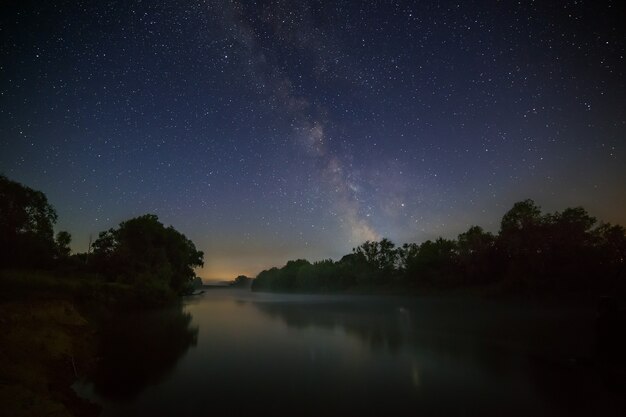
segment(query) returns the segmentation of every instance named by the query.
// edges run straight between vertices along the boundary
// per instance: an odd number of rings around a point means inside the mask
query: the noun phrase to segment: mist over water
[[[594,363],[594,306],[553,307],[470,299],[323,295],[278,295],[229,290],[212,290],[200,296],[188,298],[183,307],[145,315],[135,316],[116,329],[117,346],[106,352],[96,377],[77,386],[77,392],[103,405],[103,416],[208,415],[417,415],[440,416],[473,415],[622,415],[624,401]]]

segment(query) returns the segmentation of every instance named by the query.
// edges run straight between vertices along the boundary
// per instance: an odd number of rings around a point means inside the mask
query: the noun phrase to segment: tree
[[[250,286],[252,279],[244,275],[240,275],[235,278],[235,279],[230,285],[230,286],[240,288],[245,288]]]
[[[496,289],[511,291],[559,291],[605,289],[625,291],[624,268],[626,261],[626,230],[621,226],[602,224],[596,227],[596,219],[580,207],[568,208],[561,212],[544,215],[532,199],[517,202],[503,217],[499,234],[495,236],[478,226],[473,226],[453,240],[442,238],[417,244],[407,243],[398,248],[388,239],[377,241],[366,241],[336,262],[325,260],[311,264],[305,260],[289,261],[282,269],[274,268],[261,272],[252,284],[252,290],[287,291],[331,291],[359,287],[366,289],[388,285],[448,288],[464,285],[485,285],[498,283]]]
[[[61,231],[57,233],[55,241],[57,249],[57,253],[59,258],[64,259],[68,258],[71,252],[70,246],[71,240],[71,236],[69,232],[65,231]]]
[[[281,268],[277,278],[274,282],[273,288],[281,290],[288,291],[295,289],[297,281],[297,276],[300,269],[307,266],[311,266],[310,262],[304,259],[289,260],[286,265],[282,268]]]
[[[485,231],[479,226],[473,226],[467,231],[460,234],[457,241],[457,250],[460,267],[462,268],[464,276],[470,284],[492,281],[497,278],[497,274],[496,267],[498,263],[496,259],[495,246],[495,237],[490,233]]]
[[[380,242],[375,242],[367,241],[352,251],[356,254],[363,256],[367,262],[375,268],[382,271],[391,272],[395,269],[398,258],[398,253],[393,242],[387,238],[383,238]]]
[[[544,217],[545,234],[549,240],[548,245],[553,249],[564,251],[574,256],[584,248],[592,244],[593,237],[591,231],[597,220],[588,214],[584,208],[578,207],[565,209],[562,213],[556,212]]]
[[[117,229],[112,229],[100,233],[99,237],[93,244],[93,255],[95,268],[106,275],[111,279],[118,280],[138,285],[146,285],[170,289],[178,293],[186,291],[191,283],[195,276],[193,268],[203,266],[203,252],[196,250],[194,243],[171,226],[165,228],[156,215],[148,214],[122,222]]]
[[[617,286],[626,289],[626,283],[624,279],[625,266],[626,262],[626,230],[623,226],[604,223],[594,230],[594,234],[596,238],[596,256],[600,264],[601,272],[607,279],[613,287]]]
[[[579,287],[588,285],[589,277],[597,272],[593,266],[596,262],[593,251],[594,236],[591,232],[596,221],[595,217],[591,217],[582,207],[566,208],[563,212],[557,212],[544,216],[541,249],[541,255],[544,261],[543,277],[541,277],[542,285],[553,289]]]
[[[445,239],[441,237],[434,241],[428,240],[419,245],[417,251],[412,251],[406,258],[406,276],[411,282],[438,286],[449,285],[451,281],[457,272],[456,251],[456,241]]]
[[[572,238],[578,238],[581,240],[586,240],[586,234],[589,232],[596,222],[596,218],[589,215],[583,207],[566,208],[561,214],[557,213],[552,217],[554,218],[553,222],[557,224],[567,234]]]
[[[345,255],[337,262],[335,266],[336,274],[341,282],[341,286],[344,288],[348,288],[360,282],[366,281],[368,280],[368,276],[371,272],[371,267],[362,253],[356,253],[353,249],[353,253]]]
[[[275,283],[278,279],[280,275],[280,270],[274,266],[272,269],[266,270],[261,271],[254,280],[251,286],[251,291],[277,290]]]
[[[57,219],[57,215],[54,209],[48,202],[45,194],[8,179],[0,174],[0,266],[42,266],[48,264],[54,255],[56,246],[53,235],[53,227]]]
[[[300,267],[296,279],[296,284],[295,288],[305,291],[326,291],[331,290],[344,289],[346,283],[338,273],[338,266],[330,259],[319,261],[312,264],[306,264]]]
[[[415,243],[404,243],[401,248],[398,249],[399,267],[402,272],[406,272],[409,262],[416,257],[419,251],[419,245]]]
[[[501,233],[508,233],[531,229],[537,226],[541,221],[541,211],[531,198],[515,203],[511,209],[504,215],[501,221]]]
[[[492,234],[483,230],[481,226],[472,226],[468,231],[460,234],[457,242],[459,255],[464,256],[470,256],[488,251],[494,244],[494,238]]]
[[[527,285],[531,281],[537,281],[538,277],[545,275],[546,258],[544,254],[548,240],[545,239],[546,230],[540,208],[532,200],[528,199],[516,203],[503,217],[501,223],[501,229],[497,239],[498,251],[507,258],[508,268],[507,276],[514,282],[519,283],[524,281]]]

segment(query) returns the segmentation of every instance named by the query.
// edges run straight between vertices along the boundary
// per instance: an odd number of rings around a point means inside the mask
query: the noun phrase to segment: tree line
[[[581,207],[568,208],[560,212],[543,214],[534,201],[528,199],[516,203],[502,218],[499,230],[495,235],[478,226],[471,227],[455,239],[438,238],[420,243],[409,243],[398,246],[388,239],[365,242],[337,261],[328,259],[312,263],[303,259],[289,261],[285,266],[262,271],[252,283],[252,291],[321,292],[385,288],[444,289],[470,287],[492,287],[507,291],[559,292],[576,291],[624,291],[624,263],[626,256],[626,230],[622,226],[599,222]]]
[[[189,291],[195,276],[193,268],[203,266],[203,252],[196,249],[194,243],[171,226],[165,228],[156,215],[147,214],[121,222],[118,227],[100,232],[87,253],[70,254],[71,235],[66,231],[59,231],[55,236],[54,227],[58,218],[57,213],[44,194],[0,175],[0,269],[16,269],[33,268],[65,273],[89,273],[98,275],[106,281],[128,285],[137,290],[154,294],[158,296],[170,293],[181,294]]]
[[[262,271],[252,282],[252,291],[270,291],[328,292],[364,288],[449,288],[487,286],[499,286],[513,290],[550,291],[577,291],[582,290],[625,291],[624,264],[626,256],[626,231],[623,226],[599,222],[581,207],[568,208],[560,212],[543,214],[533,200],[516,202],[502,218],[499,231],[493,234],[478,226],[471,227],[455,239],[440,238],[419,244],[409,243],[398,246],[388,239],[365,242],[337,261],[328,259],[312,263],[302,259],[289,261],[285,266]],[[44,194],[0,175],[0,269],[33,268],[63,272],[96,274],[108,282],[126,284],[145,292],[182,294],[189,291],[195,277],[194,268],[203,265],[203,253],[195,248],[194,243],[171,226],[165,228],[156,215],[148,214],[121,222],[118,227],[101,232],[87,253],[70,254],[71,235],[65,231],[53,232],[58,216]],[[249,282],[241,277],[239,284],[244,287]]]

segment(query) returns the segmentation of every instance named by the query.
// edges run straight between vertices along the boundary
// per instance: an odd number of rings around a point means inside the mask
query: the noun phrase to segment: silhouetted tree
[[[0,174],[0,267],[15,266],[41,266],[49,264],[55,253],[55,244],[53,234],[53,226],[58,218],[54,209],[48,202],[45,194],[8,179]]]
[[[473,226],[465,232],[459,235],[457,241],[457,249],[459,265],[464,276],[464,280],[466,284],[483,284],[497,279],[499,274],[498,262],[496,252],[496,240],[492,233],[486,232],[479,226]]]
[[[523,201],[515,203],[511,209],[504,215],[501,221],[501,227],[499,235],[499,241],[509,258],[516,258],[529,255],[530,253],[535,252],[540,248],[542,219],[540,208],[536,206],[533,200],[528,199]]]
[[[596,248],[595,254],[598,261],[600,273],[604,276],[610,288],[615,289],[626,290],[626,279],[624,266],[626,262],[626,229],[620,225],[613,225],[606,223],[596,228],[593,232],[595,238]]]
[[[398,249],[398,256],[399,268],[402,273],[406,273],[410,261],[415,258],[418,254],[419,250],[419,245],[415,243],[405,243]]]
[[[532,200],[528,199],[517,203],[503,216],[497,242],[500,253],[507,258],[508,270],[506,274],[509,280],[522,285],[529,285],[535,276],[544,274],[544,257],[542,253],[545,248],[543,221],[540,208]]]
[[[280,274],[280,270],[275,267],[268,270],[264,270],[259,273],[253,282],[251,288],[254,291],[267,291],[278,290],[274,284]]]
[[[296,281],[298,273],[301,267],[308,266],[311,264],[307,260],[301,259],[296,260],[288,261],[286,265],[280,270],[272,286],[283,291],[290,291],[296,288]]]
[[[535,272],[537,284],[554,289],[561,288],[572,288],[587,285],[582,281],[589,281],[589,275],[597,272],[593,264],[595,263],[593,247],[594,243],[594,238],[591,232],[597,220],[592,217],[581,207],[568,208],[561,213],[557,212],[543,216],[543,242],[539,254],[543,259],[544,270]]]
[[[240,275],[235,278],[235,280],[230,284],[232,287],[243,288],[248,287],[251,283],[252,282],[252,278],[250,278],[244,275]]]
[[[65,259],[69,257],[71,252],[70,246],[71,240],[71,236],[69,232],[65,231],[61,231],[57,233],[55,241],[57,250],[58,258]]]
[[[357,284],[357,283],[367,281],[367,279],[362,277],[368,277],[372,272],[372,268],[367,262],[363,254],[354,252],[344,256],[335,264],[336,276],[342,281],[341,286],[344,288],[349,288]]]
[[[193,268],[203,266],[203,253],[195,248],[194,243],[170,226],[166,228],[158,219],[156,215],[147,214],[121,223],[117,229],[113,229],[100,233],[99,237],[93,244],[93,258],[96,269],[113,279],[139,285],[148,285],[160,288],[169,288],[178,293],[185,291],[195,276]]]
[[[527,230],[537,226],[541,220],[541,210],[532,199],[527,199],[522,201],[514,203],[513,207],[504,215],[501,221],[501,234],[504,233],[518,232],[523,230]]]
[[[604,224],[596,227],[596,220],[580,207],[568,208],[561,212],[543,215],[539,207],[531,199],[518,202],[503,216],[499,233],[495,236],[478,226],[472,226],[455,240],[440,238],[419,243],[407,243],[398,248],[389,239],[365,242],[339,261],[325,260],[311,264],[305,260],[289,261],[282,269],[274,268],[261,272],[253,282],[252,290],[322,292],[348,289],[354,287],[366,288],[387,285],[394,287],[443,288],[472,285],[506,284],[498,288],[512,291],[562,291],[606,288],[626,289],[623,276],[626,253],[626,231],[623,227]]]
[[[306,291],[326,291],[342,289],[346,288],[345,283],[338,274],[336,264],[330,259],[314,262],[316,263],[303,265],[299,268],[296,280],[296,288]]]
[[[456,242],[441,237],[434,241],[428,240],[419,245],[417,252],[414,252],[412,256],[406,258],[406,271],[407,279],[414,284],[434,286],[448,286],[454,279],[454,275],[458,273],[456,257]]]
[[[393,242],[384,237],[380,242],[372,241],[367,241],[358,247],[353,249],[353,253],[357,255],[360,259],[364,260],[368,267],[368,271],[358,276],[358,280],[362,283],[375,283],[390,277],[395,277],[399,258],[399,253]]]
[[[357,254],[361,254],[368,263],[378,270],[391,271],[395,268],[397,260],[397,252],[395,249],[395,244],[386,237],[379,242],[373,241],[367,241],[352,251]]]

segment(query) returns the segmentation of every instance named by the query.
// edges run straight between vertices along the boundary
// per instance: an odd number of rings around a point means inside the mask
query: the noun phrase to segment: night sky
[[[626,225],[626,110],[624,17],[616,2],[590,1],[327,2],[313,1],[19,1],[3,7],[0,23],[0,173],[45,193],[59,215],[58,228],[72,232],[74,251],[86,251],[90,237],[136,215],[154,213],[193,240],[205,254],[205,268],[197,272],[205,279],[230,279],[239,274],[255,275],[261,270],[300,257],[315,260],[340,257],[367,239],[389,238],[397,243],[416,242],[439,236],[454,237],[474,223],[496,232],[501,218],[514,202],[531,197],[548,212],[581,205],[601,220]]]

